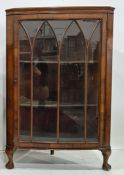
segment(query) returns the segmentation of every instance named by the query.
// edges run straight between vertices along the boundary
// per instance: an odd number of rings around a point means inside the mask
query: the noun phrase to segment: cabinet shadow
[[[16,152],[14,156],[15,168],[25,168],[49,170],[100,170],[102,165],[102,161],[100,161],[96,153],[96,151],[56,151],[55,149],[54,155],[50,155],[50,150],[44,151],[38,151],[32,150],[28,151],[24,150],[25,151],[16,151]]]

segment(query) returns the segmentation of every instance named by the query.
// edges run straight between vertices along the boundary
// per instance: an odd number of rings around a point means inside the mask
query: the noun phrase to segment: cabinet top
[[[48,14],[52,13],[57,14],[62,13],[60,14],[65,13],[69,13],[67,14],[72,13],[113,13],[114,9],[115,9],[114,7],[104,6],[76,6],[74,7],[40,7],[42,8],[38,7],[22,8],[17,8],[7,9],[6,12],[7,15],[15,15],[32,14],[42,14],[46,13]]]

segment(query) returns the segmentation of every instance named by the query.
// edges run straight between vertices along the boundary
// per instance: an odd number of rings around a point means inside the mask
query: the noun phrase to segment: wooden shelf
[[[84,61],[78,60],[80,61],[77,60],[75,61],[60,61],[60,64],[69,64],[73,63],[71,64],[75,63],[76,64],[81,63],[85,64],[85,63],[89,64],[88,63],[92,64],[95,63],[99,63],[99,61]]]
[[[84,64],[88,63],[86,64],[100,63],[97,61],[87,61],[89,62],[81,61],[60,61],[60,65],[61,64],[82,64],[80,63]],[[58,61],[49,61],[45,60],[43,61],[37,60],[39,61],[35,60],[34,61],[24,60],[20,60],[20,63],[59,63]]]
[[[58,63],[58,61],[36,61],[38,60],[32,61],[24,60],[20,60],[20,63],[28,63],[26,64],[30,63],[28,64],[33,63]]]
[[[38,104],[32,104],[31,106],[31,103],[23,103],[19,105],[22,107],[31,107],[29,106],[38,107],[57,107],[57,104],[40,104],[36,103]],[[86,104],[88,105],[80,104],[61,104],[58,106],[63,107],[85,107],[83,106],[92,107],[96,107],[99,105],[95,104]]]
[[[24,107],[31,107],[29,106],[36,107],[41,107],[54,108],[58,106],[56,104],[50,105],[49,105],[45,104],[47,105],[35,104],[30,105],[32,104],[22,104],[19,106]]]
[[[57,103],[53,101],[52,103],[52,101],[48,101],[44,102],[41,104],[40,103],[38,100],[33,102],[32,101],[32,105],[29,101],[29,103],[21,103],[20,106],[23,107],[31,107],[29,106],[38,107],[48,107],[52,108],[53,106],[53,108],[56,107],[57,107]]]

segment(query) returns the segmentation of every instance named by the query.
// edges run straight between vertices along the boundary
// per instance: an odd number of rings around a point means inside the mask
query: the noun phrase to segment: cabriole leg
[[[6,148],[6,153],[8,157],[8,161],[6,165],[6,168],[9,169],[13,169],[14,167],[13,159],[14,149],[12,148]]]
[[[111,154],[111,148],[106,148],[102,150],[101,150],[103,157],[103,162],[102,169],[107,171],[111,169],[111,165],[108,164],[108,160]]]

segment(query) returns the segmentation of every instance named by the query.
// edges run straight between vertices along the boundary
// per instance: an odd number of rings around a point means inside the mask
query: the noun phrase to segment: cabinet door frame
[[[14,140],[14,145],[21,148],[25,147],[38,148],[36,147],[43,148],[57,148],[55,149],[64,148],[73,149],[94,148],[103,147],[104,140],[105,138],[104,131],[108,132],[105,126],[106,116],[106,111],[107,103],[105,107],[105,95],[106,89],[105,90],[106,81],[108,82],[108,79],[106,80],[106,65],[107,53],[106,49],[107,45],[106,43],[107,39],[107,30],[106,32],[107,24],[107,14],[102,14],[104,13],[98,14],[89,14],[91,13],[85,14],[78,13],[72,14],[74,13],[60,14],[50,14],[44,13],[46,14],[36,14],[30,15],[32,14],[26,15],[14,15],[13,25],[14,29],[13,34],[14,38],[13,39],[13,70],[13,79],[14,85],[8,88],[12,88],[14,96],[13,101],[13,121],[11,119],[8,130],[11,130],[13,125],[14,129],[14,136],[13,134]],[[18,122],[19,116],[19,100],[18,96],[19,78],[19,63],[18,42],[18,27],[19,29],[18,21],[23,20],[40,20],[46,19],[50,20],[51,19],[59,20],[60,19],[66,20],[67,19],[93,19],[97,20],[98,19],[102,21],[102,32],[101,30],[102,37],[101,48],[100,69],[100,81],[99,96],[100,100],[99,105],[99,124],[98,143],[69,143],[42,143],[24,142],[19,141],[19,134],[18,130],[19,126],[19,120]],[[8,111],[10,111],[11,110],[9,106],[8,107]],[[14,121],[15,125],[11,123]],[[109,67],[107,70],[108,71]]]

